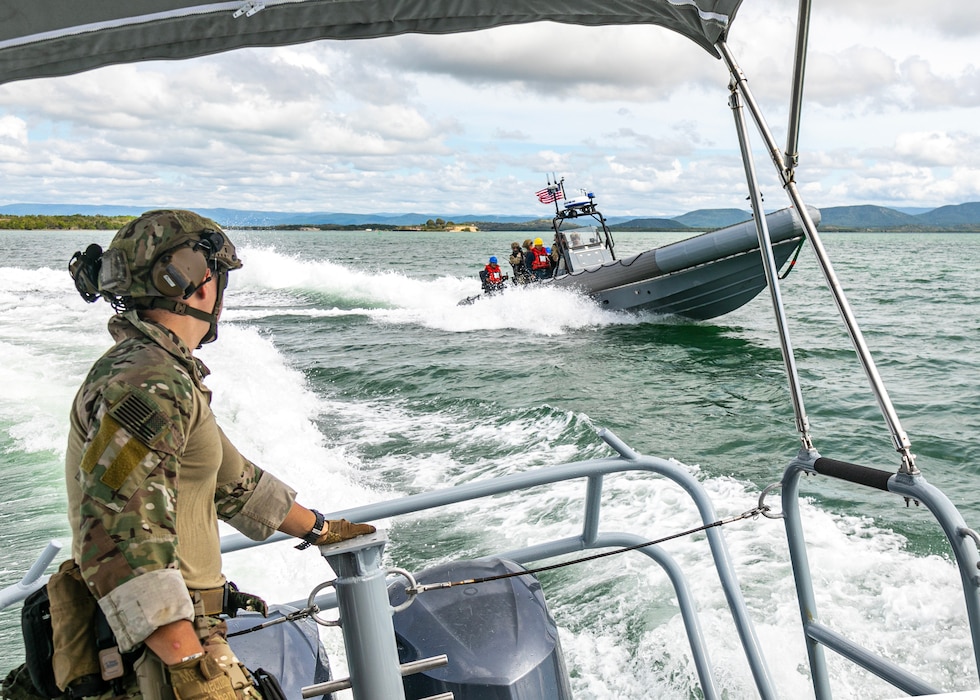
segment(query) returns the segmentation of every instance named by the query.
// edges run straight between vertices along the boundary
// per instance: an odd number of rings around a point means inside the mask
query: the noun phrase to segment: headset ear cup
[[[155,287],[163,296],[172,298],[177,297],[187,298],[198,288],[205,278],[208,270],[207,259],[202,253],[189,246],[185,246],[166,253],[155,262],[151,272],[151,279]]]
[[[103,250],[98,244],[89,244],[84,253],[77,251],[70,260],[68,268],[77,290],[86,302],[93,303],[101,296],[98,286],[99,277],[102,265]]]

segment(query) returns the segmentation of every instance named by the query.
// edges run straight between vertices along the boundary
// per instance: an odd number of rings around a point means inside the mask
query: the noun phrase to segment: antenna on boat
[[[559,199],[563,199],[565,195],[563,187],[564,178],[559,179],[554,172],[550,174],[546,174],[547,185],[545,189],[541,190],[536,193],[541,203],[554,203],[556,211],[556,215],[560,213]]]

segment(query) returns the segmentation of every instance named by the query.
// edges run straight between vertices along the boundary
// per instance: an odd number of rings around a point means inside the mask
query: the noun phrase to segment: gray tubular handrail
[[[557,465],[495,478],[475,481],[452,487],[332,512],[327,516],[361,522],[386,519],[449,505],[574,479],[587,479],[587,484],[582,534],[578,537],[540,544],[514,553],[522,563],[549,558],[578,550],[613,546],[617,543],[638,544],[649,540],[632,535],[599,532],[602,477],[607,474],[635,471],[651,472],[672,480],[686,491],[696,506],[703,524],[711,524],[718,520],[709,497],[698,480],[674,461],[637,454],[609,430],[601,430],[599,436],[618,452],[620,456]],[[714,564],[760,697],[768,699],[777,697],[720,528],[712,527],[705,531]],[[642,551],[663,566],[675,588],[686,626],[696,619],[696,611],[683,583],[683,575],[662,550],[651,546]],[[687,629],[706,698],[719,697],[711,676],[699,629]],[[231,552],[262,545],[237,534],[222,537],[222,552]],[[278,534],[264,542],[289,539],[287,535]]]
[[[63,547],[62,542],[52,538],[21,580],[0,590],[0,610],[16,602],[23,600],[34,591],[38,589],[46,583],[48,577],[43,574]]]
[[[921,474],[896,474],[847,462],[820,457],[815,450],[802,450],[785,470],[782,482],[782,504],[784,520],[816,700],[829,700],[833,697],[823,648],[830,649],[906,693],[916,695],[941,693],[935,686],[862,647],[819,622],[813,582],[806,548],[800,509],[799,486],[803,474],[818,474],[868,488],[894,493],[923,505],[932,513],[952,548],[959,573],[965,599],[975,662],[980,674],[980,553],[975,533],[967,527],[960,513],[943,492],[929,484]]]

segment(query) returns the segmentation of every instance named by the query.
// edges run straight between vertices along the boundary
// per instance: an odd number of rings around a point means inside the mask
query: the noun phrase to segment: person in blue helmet
[[[486,266],[480,271],[480,275],[483,291],[488,294],[494,294],[504,289],[504,283],[509,277],[502,274],[496,256],[491,256]]]

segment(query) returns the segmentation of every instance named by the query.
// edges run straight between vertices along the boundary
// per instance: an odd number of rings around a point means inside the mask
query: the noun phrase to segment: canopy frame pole
[[[813,221],[792,176],[793,172],[788,168],[764,117],[748,85],[746,77],[739,67],[725,40],[718,40],[716,47],[722,56],[757,128],[764,141],[783,185],[800,218],[819,265],[872,390],[892,437],[894,448],[902,455],[898,473],[919,474],[909,439],[902,426],[851,308]]]
[[[811,0],[800,0],[799,8],[792,91],[788,121],[787,140],[785,155],[788,178],[794,181],[799,158],[798,147],[801,116],[808,41]]]
[[[749,134],[739,91],[733,79],[730,83],[730,104],[734,117],[751,203],[763,265],[781,343],[781,349],[794,408],[797,428],[800,434],[803,449],[812,451],[813,445],[792,344],[790,337],[787,318],[782,300],[777,268],[750,145]]]

